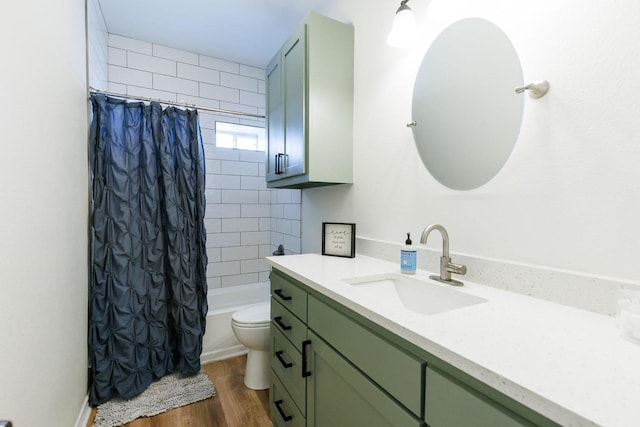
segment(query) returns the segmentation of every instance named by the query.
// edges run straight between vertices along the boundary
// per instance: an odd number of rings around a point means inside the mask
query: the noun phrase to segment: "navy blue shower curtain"
[[[205,204],[205,165],[197,112],[193,110],[164,109],[157,103],[128,102],[98,94],[91,94],[90,157],[92,186],[91,211],[91,267],[89,313],[89,352],[91,368],[90,403],[95,406],[114,397],[130,398],[144,391],[153,380],[176,371],[186,375],[198,374],[207,310]]]

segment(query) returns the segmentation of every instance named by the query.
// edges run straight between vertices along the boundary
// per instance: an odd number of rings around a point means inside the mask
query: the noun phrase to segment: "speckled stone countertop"
[[[506,395],[564,426],[640,426],[640,345],[622,339],[616,327],[614,318],[466,281],[464,286],[455,290],[485,298],[486,302],[438,314],[422,315],[386,304],[380,299],[346,283],[343,279],[400,271],[398,264],[358,254],[354,259],[323,256],[315,254],[267,257],[269,264],[421,348],[485,383]],[[414,278],[428,281],[435,286],[448,286],[428,279],[430,272],[418,270]]]

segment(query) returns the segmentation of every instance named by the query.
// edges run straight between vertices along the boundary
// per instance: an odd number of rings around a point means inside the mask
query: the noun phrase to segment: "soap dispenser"
[[[405,246],[401,250],[400,264],[401,269],[401,273],[406,274],[415,274],[416,270],[417,262],[417,253],[415,248],[413,248],[411,239],[410,238],[410,233],[407,233],[407,238],[405,242]]]

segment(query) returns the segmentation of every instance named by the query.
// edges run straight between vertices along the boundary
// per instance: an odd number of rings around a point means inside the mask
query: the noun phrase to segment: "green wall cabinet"
[[[556,424],[394,334],[274,268],[271,274],[272,311],[272,360],[271,418],[274,426],[333,427],[387,426],[400,427],[456,427],[460,426],[499,427],[558,426]]]
[[[330,19],[311,12],[266,67],[266,118],[268,142],[266,179],[269,188],[303,188],[352,182],[353,154],[353,26]]]

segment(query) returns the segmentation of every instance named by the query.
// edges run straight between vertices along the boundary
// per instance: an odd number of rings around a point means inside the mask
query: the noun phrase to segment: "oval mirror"
[[[515,93],[515,88],[522,85],[523,80],[522,71],[518,57],[508,37],[495,25],[488,21],[478,18],[469,18],[457,22],[445,29],[434,41],[426,53],[418,72],[414,88],[412,107],[414,138],[423,163],[435,179],[447,187],[458,190],[469,190],[487,183],[499,172],[509,158],[518,136],[521,124],[525,96]]]

